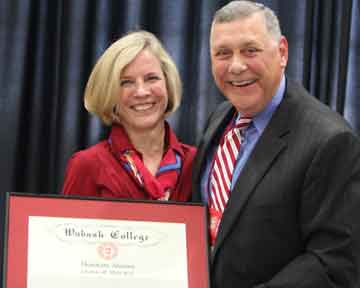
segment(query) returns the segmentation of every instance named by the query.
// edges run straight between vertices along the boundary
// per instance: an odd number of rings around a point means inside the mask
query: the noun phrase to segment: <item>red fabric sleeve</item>
[[[97,166],[94,160],[85,153],[78,152],[74,154],[68,162],[65,174],[63,188],[62,193],[66,195],[72,195],[95,196],[99,196],[99,192],[97,190],[96,180],[97,170]]]

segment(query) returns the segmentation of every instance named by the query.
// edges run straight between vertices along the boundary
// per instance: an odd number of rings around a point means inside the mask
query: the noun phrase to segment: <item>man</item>
[[[210,43],[212,70],[216,84],[228,101],[219,106],[210,117],[194,163],[193,182],[194,200],[207,202],[210,216],[211,260],[210,276],[213,288],[282,287],[314,288],[355,287],[357,263],[355,257],[355,223],[359,218],[355,211],[359,202],[360,184],[360,142],[346,122],[337,114],[308,94],[303,87],[286,78],[284,72],[288,58],[288,42],[281,33],[277,17],[268,7],[249,1],[232,1],[215,13],[211,29]]]

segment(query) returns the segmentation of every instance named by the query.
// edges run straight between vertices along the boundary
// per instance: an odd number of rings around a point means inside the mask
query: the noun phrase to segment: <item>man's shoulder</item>
[[[296,122],[301,125],[302,125],[308,129],[319,130],[320,135],[321,134],[333,133],[341,131],[352,131],[350,124],[337,112],[333,110],[328,106],[312,95],[299,83],[293,80],[288,80],[283,104],[284,108],[290,110],[289,116]]]
[[[225,100],[217,105],[215,109],[210,115],[208,120],[210,120],[207,122],[211,123],[215,120],[219,118],[222,118],[227,115],[231,115],[232,116],[235,111],[235,109],[233,105],[227,100]]]
[[[218,116],[223,115],[229,113],[230,110],[235,110],[232,104],[227,100],[224,101],[219,103],[214,110],[211,116]]]

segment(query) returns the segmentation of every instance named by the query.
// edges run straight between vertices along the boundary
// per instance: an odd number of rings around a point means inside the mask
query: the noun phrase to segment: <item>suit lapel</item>
[[[225,102],[221,108],[219,113],[210,118],[209,124],[211,123],[205,133],[200,144],[195,158],[193,163],[193,181],[194,185],[193,187],[193,191],[199,191],[201,175],[201,168],[205,166],[205,162],[207,158],[206,155],[209,149],[214,143],[218,142],[227,124],[235,111],[231,104],[229,102]],[[193,200],[201,203],[201,197],[200,193],[195,193]]]
[[[267,127],[258,141],[239,177],[232,192],[226,208],[223,214],[211,260],[213,261],[217,251],[230,231],[237,218],[246,205],[247,201],[263,177],[276,160],[277,155],[283,151],[287,145],[285,138],[283,136],[289,132],[288,121],[284,120],[288,118],[288,111],[286,103],[282,103],[274,114]],[[287,102],[284,98],[282,102]]]

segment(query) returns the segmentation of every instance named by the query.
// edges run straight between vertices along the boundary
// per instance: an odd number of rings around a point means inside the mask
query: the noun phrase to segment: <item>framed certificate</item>
[[[3,280],[4,288],[74,288],[85,287],[90,288],[137,287],[160,288],[209,288],[207,229],[206,207],[200,204],[148,201],[131,201],[73,197],[56,195],[36,195],[13,193],[8,193],[5,230],[4,265]]]

